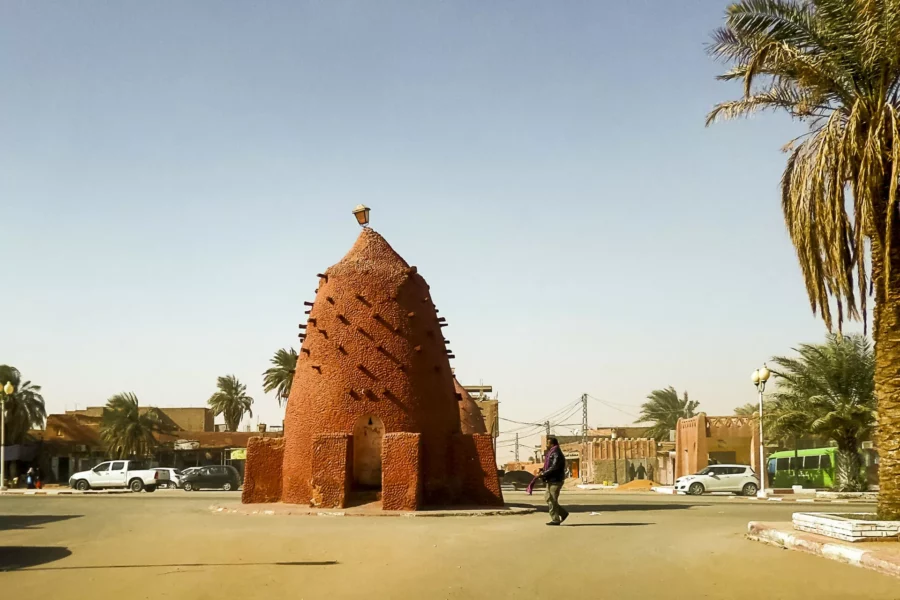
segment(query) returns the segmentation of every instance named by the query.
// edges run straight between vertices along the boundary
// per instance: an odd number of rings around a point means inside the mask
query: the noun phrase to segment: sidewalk
[[[762,502],[766,501],[775,502],[800,503],[825,503],[848,504],[873,504],[877,500],[861,499],[839,498],[828,499],[830,498],[813,498],[790,495],[782,496],[770,496],[764,499],[761,499],[754,496],[750,497],[740,496],[732,496],[732,499],[751,501],[758,501]]]
[[[0,496],[7,495],[13,496],[36,495],[40,496],[53,495],[103,495],[133,493],[127,489],[115,489],[93,490],[81,491],[65,488],[46,488],[44,489],[36,489],[32,490],[24,489],[9,489],[4,491],[0,491]]]
[[[801,551],[837,561],[877,571],[890,576],[900,577],[900,541],[883,542],[849,543],[815,534],[795,531],[791,523],[775,523],[749,522],[747,538],[786,549]]]
[[[783,502],[794,503],[826,503],[849,504],[871,504],[877,502],[877,494],[857,494],[826,492],[804,493],[795,493],[791,490],[769,489],[767,498],[762,499],[755,496],[739,496],[729,492],[711,492],[704,495],[719,496],[725,496],[735,500]],[[687,495],[682,492],[678,492],[671,486],[658,486],[652,488],[652,492],[663,494],[678,495]]]

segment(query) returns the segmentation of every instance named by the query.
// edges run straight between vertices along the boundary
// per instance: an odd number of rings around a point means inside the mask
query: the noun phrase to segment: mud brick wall
[[[421,435],[412,433],[389,433],[384,436],[382,451],[383,460],[382,469],[382,509],[387,510],[416,510],[421,507],[422,493],[421,460]]]
[[[284,438],[274,438],[252,437],[248,441],[242,496],[242,503],[268,503],[281,501],[282,492],[282,468],[284,444]]]
[[[469,393],[459,382],[455,377],[453,379],[454,387],[459,406],[461,429],[461,433],[466,434],[487,433],[484,418],[481,409]]]
[[[497,471],[491,436],[487,434],[457,435],[451,437],[453,471],[458,474],[461,487],[455,500],[455,504],[471,506],[503,506],[504,503]]]
[[[313,456],[310,504],[317,507],[336,508],[343,508],[346,504],[346,498],[352,484],[352,436],[341,433],[317,434],[313,441],[312,447]]]

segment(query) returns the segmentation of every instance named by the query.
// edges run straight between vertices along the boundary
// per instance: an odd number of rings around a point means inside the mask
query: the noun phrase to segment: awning
[[[17,461],[33,461],[38,447],[34,445],[27,445],[18,444],[14,445],[7,445],[4,449],[6,462]]]

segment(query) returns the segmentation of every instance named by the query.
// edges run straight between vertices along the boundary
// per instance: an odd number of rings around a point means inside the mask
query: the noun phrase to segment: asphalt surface
[[[209,505],[239,501],[239,493],[164,491],[106,496],[0,497],[0,590],[17,592],[15,597],[102,598],[424,598],[733,598],[900,599],[900,580],[806,554],[781,550],[743,539],[748,521],[789,521],[792,511],[863,512],[875,508],[869,505],[811,505],[747,501],[722,497],[692,497],[613,493],[564,493],[560,498],[573,514],[563,527],[546,527],[546,514],[496,517],[401,518],[241,515],[213,513]],[[540,497],[507,492],[509,504],[540,503]]]

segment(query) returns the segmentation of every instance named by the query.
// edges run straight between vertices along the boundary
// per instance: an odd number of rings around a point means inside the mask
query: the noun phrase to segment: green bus
[[[796,455],[794,450],[777,452],[770,455],[767,463],[768,485],[777,488],[787,488],[797,484],[801,485],[805,488],[832,488],[835,480],[835,447],[821,448],[800,450],[796,451]]]

